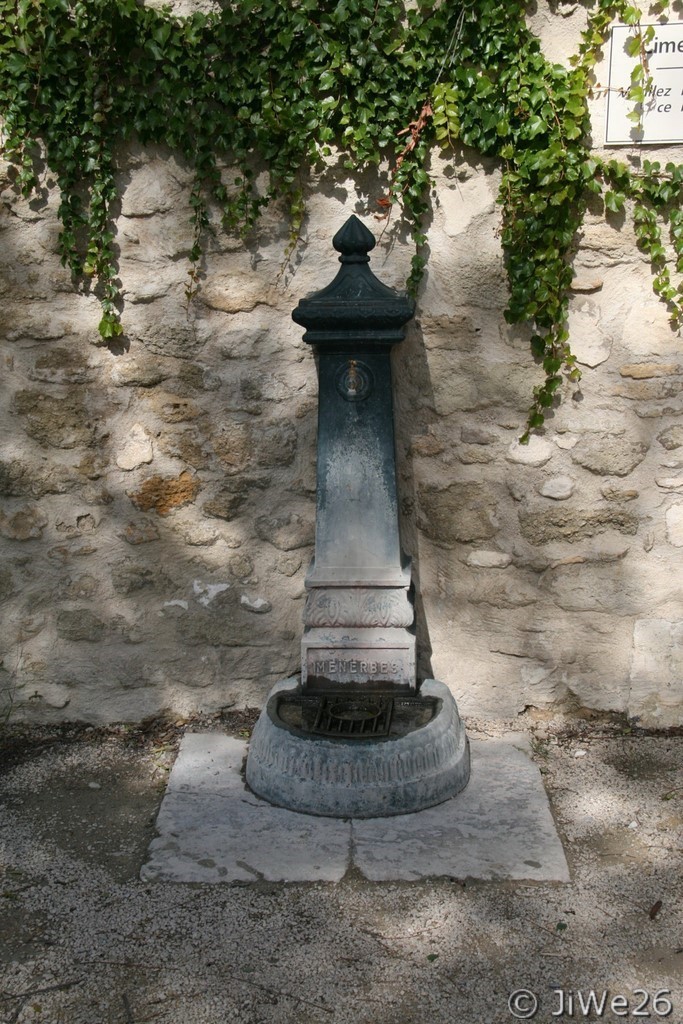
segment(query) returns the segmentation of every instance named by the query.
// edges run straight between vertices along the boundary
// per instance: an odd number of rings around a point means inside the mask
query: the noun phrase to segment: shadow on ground
[[[473,883],[465,879],[436,879],[418,883],[370,883],[351,873],[339,884],[177,885],[137,881],[182,726],[159,720],[143,729],[90,730],[79,728],[7,733],[0,777],[2,873],[0,880],[0,1019],[17,1024],[36,1020],[53,1024],[234,1024],[328,1023],[333,1024],[502,1024],[513,1020],[507,1001],[515,990],[526,989],[539,1000],[538,1021],[548,1021],[559,1007],[557,990],[625,997],[632,1012],[648,994],[651,1019],[659,1019],[652,1002],[659,991],[673,1004],[672,1023],[683,1015],[683,736],[622,734],[617,724],[589,723],[569,730],[545,723],[532,742],[573,873],[570,884]],[[229,716],[222,725],[237,736],[249,731],[254,715]],[[574,1019],[624,1020],[622,1014],[574,1011]],[[470,734],[496,733],[496,723],[469,723]],[[220,724],[216,719],[190,723],[189,728]]]

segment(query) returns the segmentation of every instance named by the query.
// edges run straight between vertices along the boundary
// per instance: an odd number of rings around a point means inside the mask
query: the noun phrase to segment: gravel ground
[[[375,884],[350,874],[339,884],[170,885],[137,880],[167,776],[183,729],[216,726],[216,719],[186,723],[152,722],[140,728],[32,730],[6,729],[0,780],[0,1020],[13,1024],[225,1024],[442,1024],[496,1024],[515,1020],[507,1001],[521,988],[539,999],[535,1020],[659,1020],[672,1004],[670,1024],[683,1024],[683,735],[635,735],[616,721],[544,721],[527,715],[521,724],[532,730],[535,759],[541,768],[572,871],[570,885],[542,885],[438,879],[425,883]],[[244,736],[254,720],[250,712],[224,715],[227,730]],[[467,723],[471,735],[498,734],[517,723]],[[518,996],[517,1014],[533,1007],[530,994]]]

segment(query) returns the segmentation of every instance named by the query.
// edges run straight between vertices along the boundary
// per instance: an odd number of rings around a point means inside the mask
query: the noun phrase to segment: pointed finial
[[[367,263],[370,258],[367,254],[375,247],[376,241],[374,236],[356,216],[352,215],[335,235],[332,241],[335,250],[341,253],[340,262],[345,263]]]
[[[404,326],[414,314],[414,302],[407,296],[385,285],[376,277],[368,265],[370,260],[368,253],[376,244],[374,236],[356,216],[351,216],[333,238],[334,248],[341,253],[340,266],[333,282],[302,299],[292,314],[294,321],[307,329],[303,341],[318,346],[352,345],[355,349],[360,343],[364,348],[387,347],[401,341],[404,336]]]

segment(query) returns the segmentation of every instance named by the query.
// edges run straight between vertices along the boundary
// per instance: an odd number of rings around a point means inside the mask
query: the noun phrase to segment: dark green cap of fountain
[[[376,246],[375,238],[356,216],[352,215],[335,235],[332,244],[339,253],[341,266],[335,278],[329,285],[301,300],[292,315],[295,322],[306,328],[303,340],[308,343],[322,346],[352,341],[357,345],[359,341],[371,346],[390,346],[404,339],[404,327],[414,314],[414,303],[405,293],[399,292],[383,284],[369,268],[369,252]]]

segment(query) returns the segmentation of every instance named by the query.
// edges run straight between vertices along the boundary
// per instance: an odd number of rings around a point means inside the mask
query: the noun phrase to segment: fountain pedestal
[[[469,748],[453,697],[443,684],[430,680],[418,686],[410,561],[400,549],[390,357],[391,347],[403,339],[404,327],[413,314],[412,301],[382,284],[367,266],[376,239],[353,215],[332,240],[342,266],[331,284],[300,302],[292,318],[307,329],[303,339],[317,349],[319,385],[316,533],[315,554],[305,582],[308,593],[304,614],[301,680],[277,683],[254,730],[247,762],[247,780],[253,791],[276,804],[308,813],[345,817],[370,817],[414,811],[441,802],[461,790],[469,779]]]

